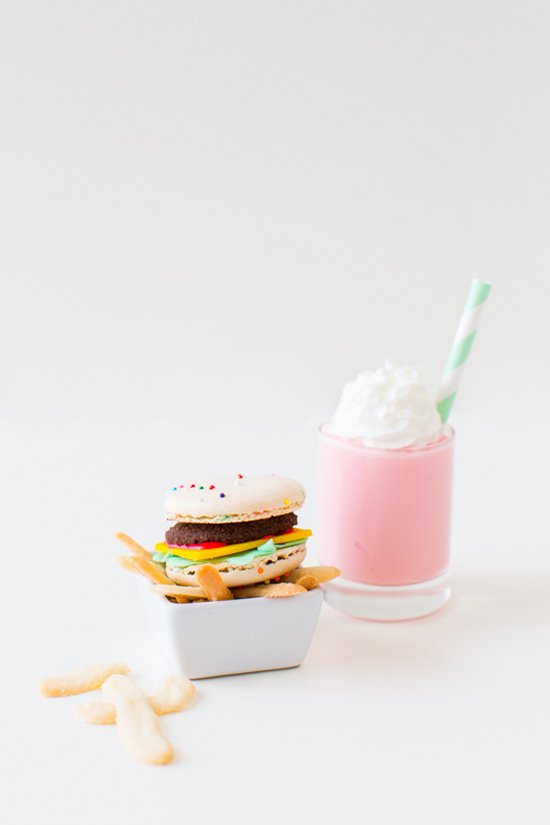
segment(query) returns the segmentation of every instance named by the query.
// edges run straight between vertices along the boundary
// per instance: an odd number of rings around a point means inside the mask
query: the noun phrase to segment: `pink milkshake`
[[[454,433],[449,427],[443,428],[434,403],[419,382],[417,372],[409,368],[398,369],[387,363],[381,370],[363,374],[346,386],[339,405],[331,421],[321,429],[319,436],[319,519],[318,532],[321,562],[338,566],[343,576],[326,587],[327,601],[339,609],[364,618],[393,620],[417,617],[435,611],[446,602],[450,594],[447,573],[449,558]]]

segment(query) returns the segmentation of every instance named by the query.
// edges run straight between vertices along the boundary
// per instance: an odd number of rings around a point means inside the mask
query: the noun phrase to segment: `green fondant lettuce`
[[[271,555],[282,549],[305,544],[305,539],[298,540],[293,542],[287,542],[283,544],[276,545],[272,538],[256,548],[231,555],[224,556],[198,561],[194,561],[169,553],[162,553],[158,552],[153,555],[153,561],[163,563],[169,563],[173,566],[183,568],[208,563],[221,564],[225,563],[241,565],[247,564],[258,558]]]

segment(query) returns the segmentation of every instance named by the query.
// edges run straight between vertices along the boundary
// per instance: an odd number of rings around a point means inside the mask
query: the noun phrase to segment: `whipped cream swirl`
[[[365,446],[392,449],[407,447],[421,447],[437,440],[441,433],[441,420],[434,401],[420,382],[418,370],[412,367],[396,368],[389,360],[378,370],[362,372],[352,381],[345,384],[337,409],[325,429],[328,433],[346,438],[360,440]]]

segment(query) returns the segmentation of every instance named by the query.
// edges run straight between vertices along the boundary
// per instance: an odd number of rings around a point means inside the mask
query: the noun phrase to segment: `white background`
[[[550,690],[547,507],[549,443],[550,294],[549,51],[550,10],[544,2],[168,2],[4,2],[0,4],[2,84],[0,301],[3,579],[1,639],[7,653],[1,740],[4,821],[56,823],[182,819],[399,823],[546,822]],[[458,432],[454,540],[455,597],[449,607],[430,619],[398,625],[363,624],[325,609],[309,656],[300,670],[202,682],[196,708],[165,721],[179,758],[166,770],[135,766],[117,746],[112,730],[85,729],[71,714],[75,699],[49,703],[35,695],[39,677],[98,659],[127,658],[147,686],[159,680],[167,668],[149,637],[131,579],[112,565],[114,531],[124,529],[149,545],[163,536],[162,499],[165,489],[197,472],[276,472],[301,478],[310,493],[300,523],[315,526],[315,427],[333,408],[343,381],[385,359],[417,364],[434,393],[472,276],[495,284],[452,417]]]

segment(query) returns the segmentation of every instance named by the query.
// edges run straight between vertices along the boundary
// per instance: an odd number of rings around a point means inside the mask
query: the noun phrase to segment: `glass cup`
[[[340,567],[341,577],[325,585],[326,599],[334,607],[353,616],[376,620],[399,620],[416,618],[436,611],[448,601],[451,593],[448,574],[450,541],[454,431],[447,427],[438,441],[421,448],[384,449],[365,447],[360,442],[331,435],[321,427],[319,434],[319,501],[318,536],[322,563]]]

